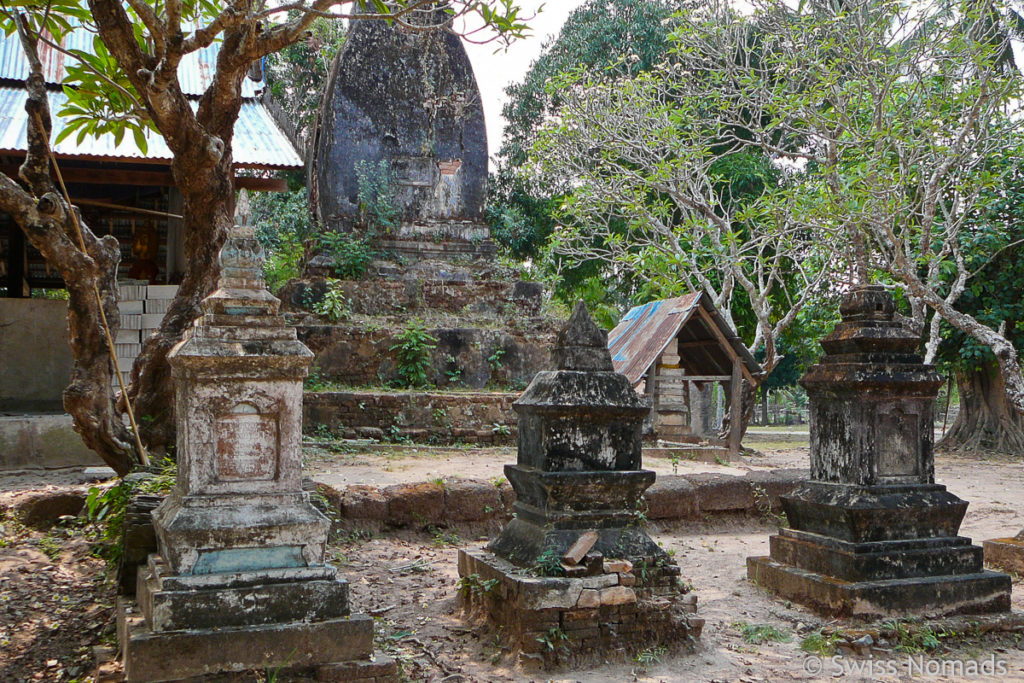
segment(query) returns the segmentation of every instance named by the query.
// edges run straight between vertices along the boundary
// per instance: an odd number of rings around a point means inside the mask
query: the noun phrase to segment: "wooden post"
[[[730,384],[730,416],[729,447],[730,459],[738,458],[740,450],[741,436],[742,404],[742,363],[739,358],[734,358],[733,363],[732,374]]]

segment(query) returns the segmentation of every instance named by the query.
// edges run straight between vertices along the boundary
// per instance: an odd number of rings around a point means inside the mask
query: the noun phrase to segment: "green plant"
[[[368,239],[358,238],[346,233],[338,232],[324,232],[319,239],[319,246],[332,260],[334,273],[341,279],[356,280],[362,278],[375,255]]]
[[[448,413],[447,408],[441,407],[433,410],[432,413],[432,418],[436,424],[441,425],[447,423],[448,419]]]
[[[767,642],[787,642],[792,639],[792,635],[788,630],[779,628],[766,624],[749,624],[743,621],[733,622],[732,626],[740,631],[741,635],[746,642],[752,644],[757,645]]]
[[[293,232],[285,232],[280,235],[275,247],[268,249],[263,271],[266,283],[271,292],[276,294],[288,281],[301,277],[302,273],[302,262],[305,251],[301,238]]]
[[[457,360],[452,354],[447,354],[446,361],[449,367],[445,372],[446,375],[450,384],[455,384],[461,381],[462,369],[457,363]]]
[[[493,373],[497,371],[501,368],[501,360],[506,353],[504,349],[498,348],[486,359]]]
[[[511,434],[511,430],[509,426],[504,424],[494,423],[492,426],[492,433],[497,435],[506,436]]]
[[[422,386],[428,383],[428,372],[430,365],[430,352],[436,347],[437,339],[429,333],[422,320],[414,319],[408,322],[405,328],[394,337],[395,342],[389,349],[397,352],[398,360],[397,372],[402,385],[406,387],[413,387]]]
[[[758,511],[761,519],[765,524],[780,526],[785,526],[787,520],[784,513],[777,513],[773,508],[770,497],[764,487],[754,483],[752,487],[754,498],[755,507]]]
[[[455,532],[444,529],[434,525],[429,525],[426,530],[432,535],[433,539],[434,545],[438,547],[444,547],[458,545],[461,541]]]
[[[834,631],[827,633],[820,629],[803,638],[800,644],[801,650],[824,657],[833,655],[837,650],[838,643],[842,638],[838,631]]]
[[[153,476],[137,481],[122,479],[116,484],[108,488],[90,487],[86,497],[86,514],[88,521],[99,530],[99,544],[94,549],[94,553],[108,561],[108,567],[116,567],[123,551],[121,540],[125,514],[129,502],[136,493],[156,494],[167,493],[173,488],[177,474],[177,464],[170,458],[166,458],[154,467],[156,471]]]
[[[358,199],[361,216],[365,226],[371,230],[381,230],[388,232],[395,227],[400,216],[400,210],[395,204],[392,174],[388,162],[383,160],[376,164],[364,160],[357,163],[355,167],[358,186]]]
[[[351,316],[350,303],[346,296],[339,280],[330,277],[327,281],[327,288],[322,299],[313,306],[313,312],[317,315],[325,318],[329,321],[336,323],[347,319]]]
[[[892,620],[882,624],[882,631],[890,631],[890,637],[896,642],[895,649],[903,653],[914,654],[934,650],[941,645],[941,639],[951,635],[945,631],[936,631],[927,625],[917,626],[912,620]]]
[[[641,670],[645,671],[651,666],[659,663],[662,657],[666,654],[667,650],[664,646],[654,646],[643,650],[637,654],[634,660],[639,666]]]
[[[309,391],[324,391],[329,390],[330,386],[329,380],[323,375],[318,367],[312,367],[304,381],[304,390]]]
[[[545,633],[536,637],[536,641],[542,644],[545,650],[552,653],[558,651],[568,655],[568,649],[565,645],[569,642],[569,638],[560,627],[555,627],[550,629]]]
[[[561,565],[561,558],[558,552],[553,548],[548,548],[541,553],[537,558],[535,568],[539,575],[553,577],[564,575],[564,570]]]
[[[461,577],[457,584],[457,590],[462,597],[479,596],[492,593],[500,582],[500,579],[493,579],[483,580],[478,574],[474,573],[467,576]]]

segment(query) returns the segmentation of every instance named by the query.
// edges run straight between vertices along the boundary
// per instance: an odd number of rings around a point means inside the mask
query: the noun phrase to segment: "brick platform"
[[[537,663],[545,667],[574,666],[592,661],[631,657],[647,648],[661,646],[670,649],[692,649],[700,635],[705,620],[696,616],[697,598],[679,583],[679,567],[670,564],[660,567],[634,567],[628,572],[609,571],[579,578],[541,577],[524,570],[485,550],[470,549],[459,551],[460,601],[470,613],[487,619],[490,624],[499,627],[524,664]],[[605,561],[604,570],[615,569],[614,563]]]

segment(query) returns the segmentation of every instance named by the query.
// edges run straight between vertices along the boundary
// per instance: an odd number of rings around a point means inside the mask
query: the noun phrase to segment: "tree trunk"
[[[761,397],[761,403],[762,423],[765,427],[769,425],[769,391],[766,386],[762,386],[760,391]]]
[[[1024,415],[1016,411],[1008,398],[1002,373],[994,361],[980,370],[971,372],[956,372],[956,378],[960,399],[960,410],[954,422],[938,444],[939,449],[968,453],[994,452],[1018,455],[1024,452]]]
[[[234,192],[229,152],[223,162],[212,168],[197,168],[186,159],[175,159],[174,174],[184,198],[183,224],[184,246],[188,267],[177,294],[157,331],[144,342],[143,348],[132,369],[131,395],[142,435],[149,448],[158,451],[165,451],[175,442],[174,388],[166,356],[201,312],[200,302],[215,289],[219,273],[218,254],[233,220]]]
[[[742,380],[742,393],[741,398],[742,418],[740,427],[741,439],[745,434],[753,417],[756,407],[755,390],[746,380]],[[729,392],[723,391],[724,400],[725,406],[719,432],[717,436],[720,440],[728,441],[730,432],[730,418],[731,412],[730,407]]]

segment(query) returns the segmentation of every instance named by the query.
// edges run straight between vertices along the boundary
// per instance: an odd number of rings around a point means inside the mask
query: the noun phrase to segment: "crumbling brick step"
[[[385,486],[352,485],[340,490],[320,483],[320,491],[345,520],[374,521],[400,527],[423,527],[429,524],[473,522],[507,519],[511,515],[515,494],[504,479],[498,483],[485,480],[455,479],[442,484],[431,482]],[[660,521],[696,520],[712,514],[725,513],[763,514],[780,509],[780,497],[792,491],[807,474],[805,469],[781,469],[772,471],[750,472],[742,476],[711,474],[659,476],[645,494],[648,519]]]

